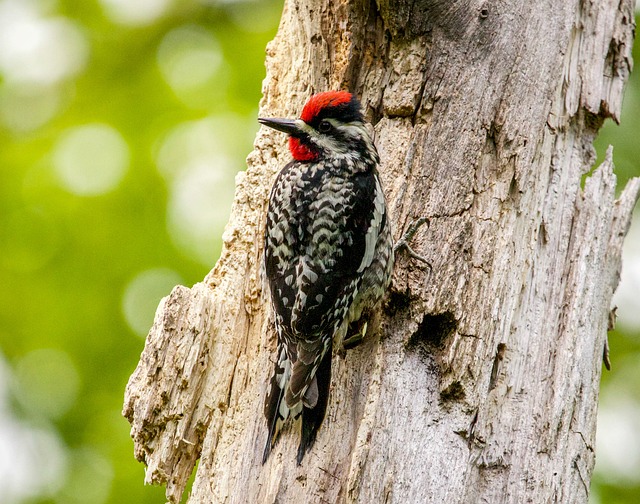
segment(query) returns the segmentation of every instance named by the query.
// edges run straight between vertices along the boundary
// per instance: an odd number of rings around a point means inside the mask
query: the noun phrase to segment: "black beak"
[[[272,128],[282,132],[288,133],[290,135],[297,136],[301,133],[295,123],[295,120],[279,118],[258,118],[258,122],[264,125]]]

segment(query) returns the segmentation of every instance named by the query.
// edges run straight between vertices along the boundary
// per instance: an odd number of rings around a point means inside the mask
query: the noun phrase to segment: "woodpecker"
[[[378,306],[389,285],[394,262],[394,248],[385,199],[378,173],[379,157],[364,120],[359,101],[350,92],[330,91],[311,96],[298,119],[258,118],[260,123],[289,135],[289,149],[293,159],[278,174],[270,194],[264,237],[264,270],[269,287],[277,337],[277,362],[265,402],[268,436],[263,458],[265,464],[285,420],[302,416],[301,438],[297,455],[298,466],[313,444],[326,412],[329,392],[333,343],[364,337],[368,318]]]

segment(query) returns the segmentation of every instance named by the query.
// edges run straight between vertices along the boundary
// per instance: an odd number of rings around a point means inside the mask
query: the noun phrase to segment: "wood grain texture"
[[[259,464],[267,432],[262,407],[275,355],[275,339],[260,276],[262,234],[268,192],[276,172],[289,159],[283,135],[262,129],[244,173],[238,174],[232,216],[224,234],[224,252],[212,272],[192,289],[178,287],[161,303],[138,367],[127,386],[124,413],[131,423],[136,457],[148,465],[146,482],[167,484],[167,499],[178,503],[197,458],[201,458],[188,503],[301,502],[439,502],[462,503],[587,502],[593,467],[598,391],[610,303],[619,278],[621,248],[640,189],[640,180],[632,180],[617,200],[611,150],[595,170],[592,141],[605,118],[619,119],[623,89],[632,65],[633,1],[518,2],[514,0],[342,1],[287,0],[278,34],[268,47],[261,116],[296,116],[311,93],[344,87],[359,94],[374,128],[382,163],[381,173],[397,238],[419,216],[430,219],[412,241],[415,249],[430,260],[431,269],[400,255],[378,334],[344,356],[335,356],[329,408],[315,445],[299,468],[294,464],[299,425],[285,431],[266,465]]]

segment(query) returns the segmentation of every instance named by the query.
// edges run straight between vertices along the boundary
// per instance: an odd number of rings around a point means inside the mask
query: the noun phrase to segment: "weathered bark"
[[[282,134],[261,130],[245,173],[239,173],[231,219],[223,236],[225,249],[213,272],[191,289],[177,287],[160,305],[139,364],[127,387],[124,412],[132,426],[136,457],[148,465],[146,482],[166,483],[169,501],[178,502],[197,459],[201,458],[189,502],[452,502],[586,502],[593,468],[598,390],[609,306],[619,278],[621,246],[640,187],[640,179],[632,180],[617,201],[611,155],[580,184],[595,160],[592,141],[605,118],[619,119],[623,87],[631,67],[633,0],[545,2],[452,0],[340,1],[287,0],[277,38],[269,45],[261,115],[295,116],[311,93],[344,87],[358,93],[373,124],[396,238],[417,217],[429,218],[412,243],[431,262],[430,270],[402,255],[399,259],[378,336],[335,360],[329,409],[316,443],[299,468],[295,462],[299,426],[285,431],[266,465],[260,463],[267,430],[262,412],[266,387],[273,365],[275,340],[259,275],[263,223],[268,192],[275,174],[288,158]]]

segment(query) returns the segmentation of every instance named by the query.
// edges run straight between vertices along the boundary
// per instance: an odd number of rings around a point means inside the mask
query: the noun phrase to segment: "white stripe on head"
[[[353,156],[353,146],[348,142],[343,142],[331,135],[321,133],[300,119],[296,120],[296,126],[308,136],[310,140],[321,149],[337,157],[345,156]],[[347,139],[351,138],[365,143],[367,152],[376,152],[369,132],[364,123],[358,122],[343,123],[336,119],[328,118],[323,120],[328,122]]]

